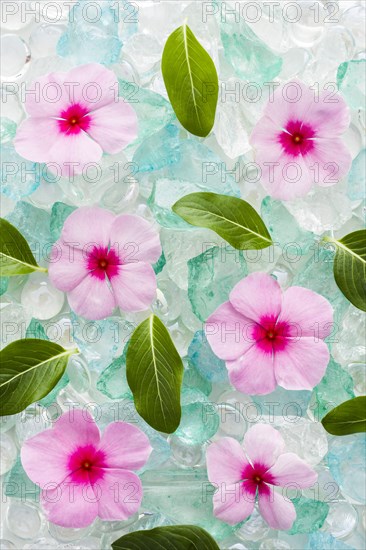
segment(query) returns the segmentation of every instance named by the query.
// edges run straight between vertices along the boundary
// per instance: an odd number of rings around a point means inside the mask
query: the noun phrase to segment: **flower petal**
[[[76,409],[65,413],[56,420],[54,427],[38,434],[25,441],[21,450],[21,458],[23,466],[28,476],[34,483],[38,483],[43,487],[48,483],[59,484],[68,476],[69,471],[68,467],[69,457],[79,446],[88,445],[90,444],[98,447],[100,439],[100,432],[94,420],[88,412],[84,410]]]
[[[310,123],[316,130],[319,137],[326,137],[333,138],[342,134],[346,131],[350,124],[351,119],[350,110],[342,95],[338,94],[331,100],[329,91],[322,91],[317,102],[313,102],[306,116],[306,121]]]
[[[95,245],[102,247],[108,247],[111,237],[111,228],[115,217],[113,213],[102,208],[96,207],[80,207],[69,215],[64,224],[62,231],[61,238],[64,243],[75,248],[84,249],[84,252],[88,252]]]
[[[262,170],[261,182],[272,198],[284,200],[290,200],[307,195],[314,183],[314,171],[310,170],[309,165],[315,164],[310,152],[307,160],[301,154],[295,157],[281,151],[280,155],[270,158],[268,154],[258,155],[257,161]]]
[[[277,384],[274,373],[273,357],[272,353],[268,353],[255,344],[239,358],[233,361],[227,361],[226,364],[229,374],[229,378],[232,385],[239,391],[251,395],[269,394],[275,389]]]
[[[90,274],[81,281],[81,283],[68,293],[68,302],[73,311],[79,315],[91,320],[98,320],[103,319],[111,315],[116,305],[115,298],[107,279],[102,280]]]
[[[96,482],[93,486],[94,491],[98,499],[98,516],[103,520],[111,521],[118,520],[125,520],[137,512],[141,504],[143,491],[141,482],[138,476],[134,473],[127,470],[110,468],[107,468],[103,470],[103,477]]]
[[[252,464],[258,464],[269,468],[274,465],[277,459],[285,450],[285,443],[283,438],[279,431],[268,425],[264,424],[256,424],[247,431],[244,437],[244,443],[243,443],[245,452]]]
[[[328,348],[326,344],[323,340],[315,340],[314,337],[304,337],[297,340],[287,339],[286,346],[284,349],[276,351],[274,359],[274,366],[277,383],[287,390],[312,390],[320,381],[324,375],[329,361],[330,356]]]
[[[222,483],[231,484],[239,482],[243,479],[243,472],[246,466],[248,466],[248,462],[243,449],[238,441],[229,437],[224,437],[213,443],[207,448],[206,455],[208,478],[211,482],[218,484]]]
[[[111,154],[115,154],[121,151],[127,145],[136,139],[137,135],[137,117],[135,112],[131,106],[122,99],[119,99],[92,112],[90,116],[91,122],[87,132],[102,148],[104,152]]]
[[[159,235],[150,223],[138,216],[134,215],[127,215],[123,214],[115,217],[111,229],[111,234],[112,246],[118,250],[118,253],[124,263],[133,263],[139,260],[150,263],[155,263],[160,257],[162,250]]]
[[[234,525],[242,521],[253,513],[255,501],[255,486],[250,482],[244,482],[228,485],[222,482],[213,497],[214,515],[219,519],[231,525]]]
[[[150,306],[156,295],[156,277],[152,266],[141,261],[137,263],[130,263],[120,266],[119,273],[111,278],[111,283],[117,304],[123,311],[144,311]]]
[[[259,490],[259,510],[262,516],[269,526],[273,529],[287,530],[291,528],[296,518],[296,511],[292,502],[281,494],[275,491],[273,487],[266,484],[263,484]]]
[[[319,186],[326,187],[335,185],[345,177],[351,168],[352,162],[352,156],[342,140],[338,138],[328,138],[324,139],[319,139],[314,142],[315,146],[310,155],[304,158],[305,161],[312,170],[315,181]]]
[[[310,487],[317,481],[318,475],[306,462],[301,459],[294,453],[285,453],[280,455],[274,465],[266,472],[272,476],[271,484],[285,487],[288,483],[292,487],[305,488]]]
[[[256,272],[249,275],[239,282],[230,293],[230,301],[234,308],[246,317],[260,324],[262,317],[278,318],[281,308],[282,292],[280,287],[276,280],[269,275],[265,273]]]
[[[43,490],[41,494],[41,502],[47,518],[51,522],[62,527],[75,528],[81,528],[89,526],[98,515],[98,501],[91,485],[89,484],[78,484],[74,482],[69,477],[62,483],[53,489],[54,484],[50,484],[47,490]]]
[[[245,317],[235,309],[230,302],[226,302],[220,305],[208,319],[205,324],[205,334],[210,345],[215,354],[220,358],[226,360],[232,360],[236,359],[247,351],[254,343],[251,337],[254,323],[249,319]]]
[[[106,427],[101,439],[100,448],[106,455],[105,460],[108,468],[120,468],[130,470],[137,470],[143,467],[150,456],[152,449],[148,437],[137,427],[125,422],[113,422]]]
[[[87,265],[83,254],[81,250],[66,245],[61,241],[57,241],[52,247],[50,262],[48,268],[48,274],[53,285],[61,291],[68,292],[75,288],[88,274]]]
[[[283,296],[281,313],[278,320],[288,323],[288,335],[294,337],[312,337],[315,339],[324,339],[331,333],[333,326],[333,308],[329,302],[322,296],[311,290],[302,287],[292,286],[285,291]]]
[[[70,103],[69,95],[67,89],[64,85],[65,76],[68,74],[64,72],[57,72],[47,74],[36,79],[29,86],[28,93],[25,94],[25,109],[28,114],[33,117],[58,117],[62,111],[66,109]]]
[[[53,144],[48,153],[48,157],[47,161],[49,170],[58,176],[60,175],[72,179],[77,174],[81,174],[87,164],[91,163],[95,164],[101,159],[103,151],[99,144],[92,140],[83,130],[76,134],[67,134],[60,132],[58,137]]]
[[[31,118],[25,119],[19,126],[14,141],[14,146],[17,153],[26,159],[36,162],[44,163],[49,161],[50,156],[49,152],[60,135],[57,121],[51,118]]]
[[[64,83],[69,83],[70,99],[70,103],[79,103],[92,111],[100,108],[113,102],[118,102],[118,82],[116,76],[112,70],[108,69],[103,65],[96,63],[91,63],[75,67],[65,74]]]
[[[309,86],[297,79],[295,79],[282,85],[275,90],[272,101],[269,101],[264,111],[264,115],[268,117],[281,129],[285,128],[288,122],[292,120],[304,120],[307,114],[313,106],[315,102],[315,93]]]

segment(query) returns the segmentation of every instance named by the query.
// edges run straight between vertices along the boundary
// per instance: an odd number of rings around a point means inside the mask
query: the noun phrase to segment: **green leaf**
[[[261,218],[251,205],[243,200],[235,197],[205,192],[199,192],[190,194],[177,201],[172,207],[173,211],[189,223],[195,226],[207,228],[214,231],[236,249],[244,250],[251,249],[262,249],[268,247],[273,244],[269,233],[264,223]]]
[[[51,391],[61,378],[67,365],[68,359],[72,354],[77,353],[77,349],[66,350],[57,344],[37,339],[21,339],[10,344],[0,351],[0,416],[16,414],[22,411],[29,405],[43,398]]]
[[[47,268],[39,267],[34,257],[26,240],[16,228],[6,220],[0,217],[0,276],[12,276],[30,273],[34,271],[38,271],[47,272]]]
[[[325,237],[324,241],[332,242],[336,247],[336,253],[334,261],[334,276],[337,284],[341,291],[350,302],[356,307],[366,312],[366,229],[353,232],[338,240],[333,239],[329,237]]]
[[[174,526],[158,527],[153,529],[133,532],[123,536],[111,544],[113,550],[161,550],[165,549],[174,550],[219,550],[219,547],[213,538],[203,529],[193,525],[178,525]]]
[[[360,396],[347,401],[338,406],[329,412],[322,420],[323,426],[328,433],[339,436],[362,432],[366,432],[366,396]]]
[[[203,137],[207,136],[213,127],[218,97],[218,78],[215,66],[210,56],[197,40],[189,27],[185,24],[173,32],[168,38],[164,48],[162,59],[162,72],[169,99],[180,123],[192,134]]]
[[[183,363],[172,341],[168,331],[158,317],[152,315],[136,328],[132,336],[127,350],[126,365],[127,382],[133,394],[135,405],[138,412],[150,426],[159,431],[166,433],[173,433],[179,425],[181,416],[180,393],[183,375]]]

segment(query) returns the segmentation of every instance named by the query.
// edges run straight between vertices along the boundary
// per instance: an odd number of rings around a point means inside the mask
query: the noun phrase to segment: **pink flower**
[[[68,300],[71,308],[78,314],[92,320],[101,319],[111,315],[116,305],[126,311],[142,311],[148,308],[156,295],[156,279],[152,264],[157,261],[161,254],[159,235],[147,221],[135,215],[123,215],[115,216],[112,212],[96,207],[84,207],[76,210],[65,221],[60,240],[53,246],[49,268],[49,275],[53,285],[57,288],[68,293]]]
[[[85,165],[89,163],[96,163],[101,159],[103,152],[111,154],[118,153],[137,136],[137,119],[134,110],[121,98],[117,98],[118,80],[112,71],[99,64],[89,64],[77,67],[66,73],[51,73],[41,77],[32,83],[32,90],[27,91],[25,108],[30,117],[19,126],[14,143],[15,149],[20,155],[29,160],[42,163],[49,163],[49,171],[69,177],[82,172]]]
[[[206,322],[206,335],[211,348],[218,357],[225,360],[231,382],[236,389],[248,394],[266,394],[272,392],[277,384],[289,390],[310,390],[319,383],[325,372],[329,359],[329,350],[324,340],[332,331],[333,309],[327,300],[318,294],[305,288],[294,286],[287,289],[283,294],[277,281],[267,274],[255,272],[238,283],[230,293],[229,301],[219,306]]]
[[[280,433],[269,425],[257,424],[246,432],[243,445],[233,438],[225,437],[211,444],[206,453],[208,477],[211,482],[217,485],[217,491],[213,496],[214,515],[221,520],[233,525],[242,521],[252,514],[257,496],[261,515],[271,528],[285,530],[290,529],[296,517],[296,512],[293,504],[287,497],[285,488],[280,492],[274,487],[286,487],[300,489],[312,486],[317,481],[317,473],[295,454],[290,452],[285,452],[285,443]]]
[[[97,516],[104,520],[124,520],[138,511],[142,498],[142,486],[139,477],[130,470],[139,470],[147,461],[152,449],[146,435],[139,428],[124,422],[115,422],[108,425],[102,436],[92,417],[87,411],[75,410],[61,416],[52,428],[36,435],[25,442],[21,450],[21,459],[24,469],[31,480],[40,486],[42,504],[49,521],[60,526],[78,528],[88,526]]]
[[[341,138],[350,123],[349,109],[341,96],[332,94],[329,90],[321,93],[317,98],[315,88],[311,89],[297,79],[282,86],[275,91],[273,100],[268,103],[262,117],[252,132],[251,143],[256,151],[256,160],[261,170],[261,182],[271,196],[279,199],[288,200],[304,196],[308,193],[314,183],[324,187],[333,185],[346,175],[351,166],[352,158]]]

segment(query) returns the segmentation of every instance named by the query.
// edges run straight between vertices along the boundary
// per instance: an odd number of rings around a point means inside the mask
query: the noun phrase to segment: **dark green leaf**
[[[0,416],[15,414],[25,409],[28,405],[41,399],[51,391],[61,378],[67,365],[68,359],[71,355],[79,351],[75,349],[66,350],[57,344],[37,339],[21,339],[10,344],[0,351]]]
[[[6,220],[0,217],[0,276],[12,276],[30,273],[34,271],[40,271],[45,272],[48,270],[37,265],[37,263],[26,240],[16,228]]]
[[[199,192],[190,194],[177,201],[172,207],[173,211],[189,223],[195,226],[207,228],[213,230],[235,248],[244,250],[251,249],[263,249],[273,244],[269,233],[262,219],[250,204],[241,199],[234,197],[206,192]]]
[[[192,525],[179,525],[175,526],[158,527],[150,530],[138,531],[125,535],[112,543],[112,550],[219,550],[219,547],[213,538],[202,528]]]
[[[366,230],[358,230],[338,240],[327,238],[323,239],[336,245],[336,253],[334,263],[334,277],[339,288],[349,301],[356,307],[366,312]]]
[[[215,66],[210,56],[197,40],[188,26],[184,24],[173,32],[168,38],[164,48],[162,59],[162,73],[169,98],[176,115],[183,127],[193,134],[204,137],[208,135],[213,127],[218,97],[218,78]]]
[[[136,328],[132,336],[128,347],[126,363],[127,380],[133,394],[135,405],[138,412],[147,423],[155,429],[167,433],[173,433],[179,425],[181,416],[180,395],[183,373],[183,363],[172,341],[168,331],[158,317],[152,315]]]
[[[347,401],[338,406],[332,410],[322,419],[322,423],[327,432],[331,434],[340,436],[345,435],[362,432],[366,432],[366,396],[360,396]]]

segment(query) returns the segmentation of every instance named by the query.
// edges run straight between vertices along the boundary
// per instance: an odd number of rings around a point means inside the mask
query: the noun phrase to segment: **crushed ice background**
[[[70,312],[63,294],[51,286],[46,275],[37,274],[1,279],[1,347],[25,336],[47,338],[69,348],[75,340],[82,354],[71,358],[65,375],[51,394],[19,415],[1,418],[1,456],[2,504],[1,549],[110,549],[110,544],[125,533],[161,525],[195,523],[205,527],[225,549],[294,550],[363,549],[365,545],[365,439],[363,434],[335,438],[324,431],[319,421],[330,408],[352,397],[366,393],[365,370],[364,314],[349,304],[337,288],[332,273],[333,252],[317,244],[323,234],[339,237],[363,227],[365,151],[364,147],[365,3],[355,0],[333,2],[297,1],[302,17],[294,24],[284,18],[285,1],[274,8],[274,22],[269,22],[265,6],[257,24],[220,16],[221,5],[213,3],[219,14],[202,18],[202,1],[99,2],[102,17],[94,24],[83,18],[83,0],[74,9],[74,23],[68,23],[68,10],[60,1],[44,11],[45,2],[32,2],[38,14],[22,20],[19,12],[3,23],[1,64],[2,92],[1,145],[2,163],[2,214],[23,233],[42,266],[68,215],[75,207],[96,203],[117,213],[134,212],[154,222],[160,231],[164,254],[155,268],[158,275],[157,297],[151,308],[166,324],[185,363],[182,422],[176,433],[166,438],[137,417],[125,375],[125,345],[134,328],[147,314],[118,314],[102,322],[88,322]],[[224,363],[213,356],[202,333],[202,323],[217,305],[225,301],[232,286],[249,272],[262,270],[274,275],[284,288],[292,284],[304,285],[327,297],[335,309],[335,329],[328,341],[333,355],[325,376],[313,392],[287,392],[279,388],[269,396],[247,396],[230,389]],[[147,433],[155,450],[141,475],[145,495],[140,513],[124,522],[96,522],[86,529],[64,529],[46,521],[37,500],[37,488],[27,479],[18,457],[23,440],[51,426],[54,417],[73,403],[83,406],[91,402],[100,428],[115,420],[135,421]],[[94,61],[110,66],[121,81],[121,93],[131,101],[139,117],[139,139],[121,154],[103,157],[100,175],[92,171],[71,183],[63,179],[54,180],[43,168],[18,157],[11,143],[18,125],[25,115],[18,93],[6,93],[6,85],[28,83],[41,75]],[[344,139],[355,158],[348,177],[331,188],[314,188],[305,198],[285,203],[267,198],[252,169],[253,153],[247,139],[269,96],[265,81],[285,81],[296,76],[310,84],[336,83],[352,111],[352,123]],[[205,466],[205,449],[209,441],[227,435],[240,440],[252,422],[270,422],[282,432],[289,449],[308,461],[319,473],[319,485],[296,496],[297,519],[290,533],[270,531],[256,510],[247,522],[233,528],[213,518]],[[213,58],[220,76],[220,95],[214,131],[205,140],[191,136],[178,124],[166,95],[159,65],[166,37],[187,18],[191,29]],[[200,189],[243,197],[259,211],[277,244],[269,249],[242,254],[231,249],[211,231],[190,227],[172,213],[170,207],[180,197]],[[120,22],[116,22],[110,5],[119,6]],[[14,174],[4,173],[5,163],[14,163]],[[245,86],[249,82],[258,83],[261,96],[255,101],[258,88]],[[287,19],[298,18],[288,7]],[[242,94],[240,101],[229,90]]]

